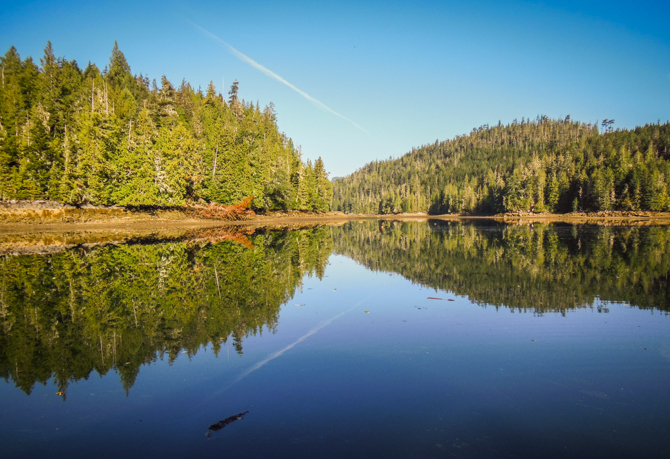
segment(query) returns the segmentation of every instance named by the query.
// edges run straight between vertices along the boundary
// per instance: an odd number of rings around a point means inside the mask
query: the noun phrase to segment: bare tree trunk
[[[67,129],[67,125],[65,125],[64,128],[64,144],[63,142],[65,153],[65,158],[64,171],[66,174],[68,170],[69,160],[69,150],[68,146]]]
[[[221,299],[221,295],[219,282],[218,273],[216,267],[215,268],[215,275],[217,286],[218,294],[220,299]]]
[[[216,169],[218,156],[218,149],[219,145],[217,140],[217,146],[215,151],[215,155],[213,167],[212,176],[212,180],[216,179],[215,178]]]

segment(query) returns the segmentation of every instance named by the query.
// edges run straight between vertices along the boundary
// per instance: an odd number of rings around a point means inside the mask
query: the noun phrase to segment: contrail
[[[319,108],[349,122],[359,129],[368,134],[371,134],[369,132],[350,119],[336,112],[326,105],[298,88],[283,78],[255,61],[239,51],[219,37],[200,26],[190,21],[187,21],[206,35],[221,44],[231,52],[234,56],[258,70],[267,76],[287,86],[305,98]]]
[[[282,349],[269,355],[268,357],[256,364],[244,372],[232,383],[227,387],[231,387],[253,372],[259,369],[269,362],[284,354],[284,353],[325,327],[329,325],[338,318],[359,306],[369,298],[369,296],[358,303],[351,308],[321,323],[299,338],[294,342]]]
[[[257,363],[245,371],[233,381],[233,382],[219,390],[209,395],[202,403],[210,401],[232,387],[250,374],[259,369],[271,361],[281,356],[286,352],[316,333],[320,330],[329,325],[334,321],[343,315],[351,311],[362,304],[369,299],[373,295],[368,295],[367,297],[349,309],[321,323],[293,342],[284,348],[271,354],[263,360]]]

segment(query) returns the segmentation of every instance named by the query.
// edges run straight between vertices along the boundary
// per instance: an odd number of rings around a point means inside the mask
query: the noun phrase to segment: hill
[[[509,125],[482,126],[465,135],[417,148],[398,159],[372,162],[346,177],[335,180],[332,209],[356,213],[390,213],[409,212],[490,214],[516,211],[555,212],[617,210],[648,210],[661,211],[670,209],[669,183],[670,179],[670,124],[650,124],[630,130],[611,128],[612,120],[604,120],[601,126],[577,122],[568,118],[555,120],[539,115],[535,120],[515,121]]]

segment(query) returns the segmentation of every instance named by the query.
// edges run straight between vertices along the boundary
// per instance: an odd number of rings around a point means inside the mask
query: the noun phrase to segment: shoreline
[[[342,212],[269,211],[245,216],[241,219],[231,220],[195,217],[185,209],[170,208],[131,209],[116,207],[88,206],[76,207],[48,201],[0,202],[0,235],[52,232],[114,232],[189,230],[218,227],[240,226],[249,227],[296,227],[326,224],[338,225],[357,220],[427,221],[432,220],[452,221],[491,220],[513,224],[549,224],[554,223],[620,225],[670,225],[670,212],[630,211],[577,212],[565,214],[519,212],[491,215],[468,215],[454,214],[432,215],[425,213],[379,214],[346,214]]]
[[[38,229],[67,228],[96,229],[114,227],[197,227],[210,227],[234,225],[255,226],[321,222],[325,223],[361,220],[383,220],[416,221],[441,220],[449,221],[492,220],[509,223],[522,222],[552,223],[559,222],[573,223],[622,222],[642,222],[664,224],[670,224],[670,212],[613,212],[554,214],[547,213],[535,214],[460,215],[454,214],[431,215],[423,213],[389,214],[346,214],[339,212],[316,213],[295,211],[289,212],[273,212],[252,215],[244,219],[236,220],[196,218],[172,211],[146,212],[127,211],[122,214],[89,215],[80,219],[61,219],[59,214],[41,215],[38,219],[5,219],[6,215],[0,208],[0,232]]]
[[[586,224],[604,226],[670,226],[670,213],[637,212],[633,215],[613,212],[593,214],[513,214],[486,216],[452,215],[430,215],[423,213],[385,215],[369,214],[345,214],[341,212],[316,213],[294,212],[268,212],[249,216],[243,220],[225,220],[182,218],[170,218],[166,216],[127,215],[123,218],[111,218],[74,222],[51,222],[43,223],[7,222],[0,220],[0,256],[35,255],[53,253],[77,247],[90,248],[97,246],[125,244],[131,242],[164,242],[213,243],[230,240],[240,243],[247,247],[253,247],[248,237],[259,231],[274,231],[313,228],[326,225],[340,226],[352,221],[372,220],[417,222],[440,221],[475,221],[491,220],[506,224],[525,225],[562,223],[569,224]]]

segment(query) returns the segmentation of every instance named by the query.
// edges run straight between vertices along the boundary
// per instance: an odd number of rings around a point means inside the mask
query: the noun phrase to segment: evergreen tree
[[[552,120],[545,116],[539,116],[534,120],[515,121],[509,125],[483,126],[472,130],[470,134],[416,148],[399,159],[372,162],[350,175],[334,181],[333,209],[362,213],[373,212],[391,213],[396,211],[442,213],[448,212],[485,213],[520,211],[541,211],[567,212],[574,210],[656,210],[667,207],[670,166],[670,124],[652,124],[629,130],[611,129],[610,119],[601,134],[595,125],[579,123],[568,118]]]
[[[314,171],[316,191],[314,200],[313,209],[317,211],[324,212],[329,209],[332,198],[332,185],[328,178],[322,159],[319,157],[314,164]]]
[[[177,88],[163,75],[159,86],[143,75],[135,76],[116,42],[105,72],[90,62],[82,72],[75,62],[56,58],[51,43],[47,43],[38,68],[29,57],[22,61],[15,48],[10,48],[0,61],[0,199],[50,199],[75,204],[160,205],[168,206],[207,202],[234,204],[252,196],[255,209],[328,209],[330,184],[321,161],[318,180],[312,167],[304,164],[291,139],[279,133],[273,104],[264,109],[239,99],[239,82],[232,84],[228,105],[210,82],[205,95],[185,81]]]

